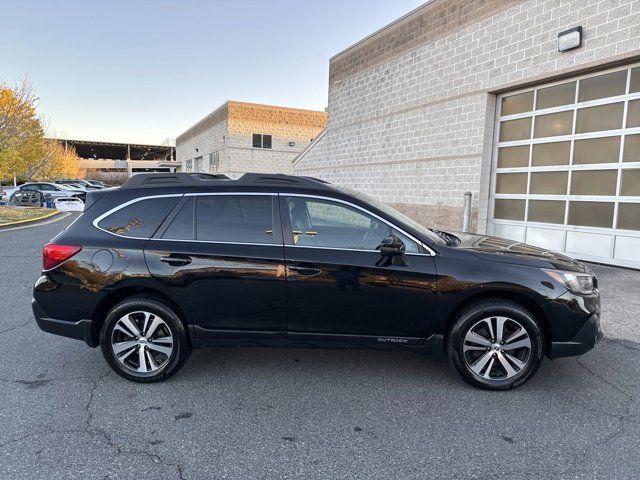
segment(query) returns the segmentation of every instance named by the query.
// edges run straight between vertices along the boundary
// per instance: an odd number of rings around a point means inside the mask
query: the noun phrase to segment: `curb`
[[[11,228],[16,226],[20,226],[34,224],[39,222],[43,220],[49,219],[63,212],[55,210],[53,212],[45,214],[35,218],[24,220],[17,221],[9,223],[1,224],[0,227],[0,231],[7,228]]]

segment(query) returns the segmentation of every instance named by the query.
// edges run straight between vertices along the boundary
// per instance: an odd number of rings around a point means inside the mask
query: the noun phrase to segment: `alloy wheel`
[[[483,319],[475,323],[466,333],[463,344],[463,354],[467,368],[475,374],[487,380],[503,380],[513,378],[526,367],[531,357],[531,339],[526,329],[517,321],[511,318],[500,316],[491,316]]]
[[[128,369],[140,374],[156,372],[166,366],[172,354],[174,342],[170,328],[162,318],[148,311],[135,311],[122,316],[116,323],[113,329],[111,337],[111,347],[117,360]]]

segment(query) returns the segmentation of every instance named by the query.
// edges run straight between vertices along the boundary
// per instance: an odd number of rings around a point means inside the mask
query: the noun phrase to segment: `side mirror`
[[[383,256],[391,257],[396,256],[403,255],[405,252],[405,246],[401,239],[395,235],[391,234],[383,238],[380,244],[377,248]]]

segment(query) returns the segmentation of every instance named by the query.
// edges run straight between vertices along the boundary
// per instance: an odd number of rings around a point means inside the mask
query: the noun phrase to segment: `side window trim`
[[[229,244],[283,247],[283,241],[281,221],[282,217],[280,213],[278,198],[279,194],[275,192],[253,192],[231,191],[223,192],[199,192],[185,193],[184,198],[169,215],[151,239],[159,241],[186,242],[213,244]],[[195,238],[196,232],[196,228],[197,202],[194,202],[194,239],[182,239],[160,238],[165,232],[173,220],[178,214],[182,206],[187,202],[189,198],[204,196],[267,196],[272,197],[272,221],[274,230],[272,243],[239,242],[231,241],[198,240]],[[155,198],[153,197],[144,197],[147,198]]]
[[[406,253],[406,255],[435,256],[435,252],[421,241],[414,236],[408,233],[391,222],[370,211],[365,208],[350,202],[337,198],[324,196],[293,193],[281,193],[281,210],[283,210],[283,230],[285,226],[284,218],[287,217],[286,224],[286,230],[282,232],[286,235],[285,247],[300,248],[306,248],[349,251],[360,252],[377,252],[377,250],[369,250],[349,248],[296,245],[293,242],[293,236],[292,229],[286,208],[286,197],[296,197],[332,201],[346,205],[356,209],[382,222],[391,228],[403,234],[420,246],[426,252],[422,253]]]

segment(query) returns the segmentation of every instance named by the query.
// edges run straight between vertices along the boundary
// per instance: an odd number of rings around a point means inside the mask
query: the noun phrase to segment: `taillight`
[[[79,252],[83,248],[80,246],[52,244],[54,243],[47,243],[43,249],[43,270],[49,270],[59,265]]]

